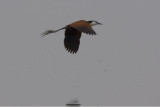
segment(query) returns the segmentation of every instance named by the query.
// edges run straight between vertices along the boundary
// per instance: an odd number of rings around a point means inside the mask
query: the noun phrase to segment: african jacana
[[[81,34],[82,32],[90,35],[96,35],[96,33],[92,28],[92,26],[97,25],[102,25],[102,24],[96,21],[90,20],[92,21],[79,20],[81,21],[77,21],[66,26],[57,30],[49,30],[43,33],[42,36],[44,36],[51,33],[54,33],[61,30],[65,29],[65,32],[64,45],[67,51],[71,53],[76,53],[78,51],[80,43]]]

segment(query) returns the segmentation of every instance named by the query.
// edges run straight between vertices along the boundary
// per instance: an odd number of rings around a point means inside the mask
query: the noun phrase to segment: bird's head
[[[92,20],[89,21],[87,21],[91,26],[100,25],[101,25],[103,24],[96,21]]]

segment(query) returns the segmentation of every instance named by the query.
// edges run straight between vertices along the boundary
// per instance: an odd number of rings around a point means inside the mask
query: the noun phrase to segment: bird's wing
[[[78,51],[80,42],[81,34],[81,32],[69,26],[68,26],[65,31],[64,45],[67,51],[71,53],[76,53]]]
[[[70,26],[78,30],[78,31],[91,35],[89,34],[93,35],[96,35],[96,33],[92,28],[90,25],[90,24],[83,20],[81,20],[76,22],[75,22],[69,25]]]

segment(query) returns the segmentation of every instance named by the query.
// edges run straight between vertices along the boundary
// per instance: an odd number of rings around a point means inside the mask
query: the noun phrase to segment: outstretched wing
[[[89,34],[93,35],[96,35],[96,33],[92,28],[90,25],[90,24],[83,20],[81,20],[76,22],[75,22],[69,25],[70,26],[78,30],[78,31],[91,35]]]
[[[78,51],[80,43],[81,33],[81,32],[69,26],[68,26],[65,31],[65,34],[64,45],[67,51],[71,53],[76,53]]]

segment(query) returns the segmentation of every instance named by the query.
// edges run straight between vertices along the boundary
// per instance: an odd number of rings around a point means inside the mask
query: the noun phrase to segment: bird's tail
[[[61,28],[57,30],[48,30],[41,34],[42,36],[42,37],[47,35],[51,33],[55,33],[61,30],[66,29],[67,25],[66,27]]]
[[[41,34],[42,35],[42,37],[52,33],[53,33],[57,32],[53,30],[48,30]]]

